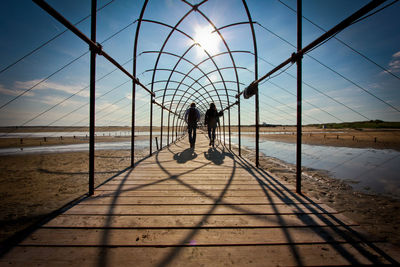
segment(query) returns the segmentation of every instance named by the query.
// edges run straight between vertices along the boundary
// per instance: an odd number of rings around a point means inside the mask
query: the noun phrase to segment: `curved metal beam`
[[[256,167],[259,167],[259,94],[257,90],[255,99],[256,113],[256,122],[255,120],[256,128]],[[257,45],[255,32],[253,23],[250,23],[251,32],[253,37],[254,60],[255,64],[254,69],[255,80],[259,79],[258,78],[258,58]],[[249,22],[252,22],[251,14],[250,13],[247,4],[245,0],[242,0],[242,2],[246,11],[247,16],[249,20]],[[240,93],[239,89],[238,91],[238,95]],[[239,142],[241,142],[240,141],[240,137],[239,138]],[[241,144],[239,143],[239,148]]]
[[[136,29],[134,42],[133,61],[133,76],[137,77],[136,76],[136,74],[137,68],[136,70],[137,62],[137,48],[140,30],[142,21],[144,14],[148,1],[149,0],[145,0],[142,7],[139,17]],[[131,142],[131,166],[133,169],[134,165],[134,142],[135,120],[135,115],[136,89],[136,85],[133,81],[132,88],[132,115]],[[150,139],[150,143],[151,145],[151,141]]]

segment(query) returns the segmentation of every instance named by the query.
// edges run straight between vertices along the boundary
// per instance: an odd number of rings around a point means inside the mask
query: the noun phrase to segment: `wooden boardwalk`
[[[215,149],[211,149],[205,136],[199,132],[195,151],[191,150],[186,139],[176,143],[140,163],[136,168],[128,170],[96,190],[95,196],[87,198],[42,226],[2,257],[0,261],[0,266],[264,266],[347,265],[370,264],[397,264],[398,256],[390,245],[372,240],[366,241],[359,226],[331,208],[306,196],[300,196],[294,193],[294,188],[262,170],[254,168],[250,162],[236,156],[220,146]]]

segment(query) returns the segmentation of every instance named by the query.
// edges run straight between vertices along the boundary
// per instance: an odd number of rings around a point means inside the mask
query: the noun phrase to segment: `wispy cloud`
[[[25,81],[17,81],[14,83],[14,87],[19,90],[27,90],[33,88],[35,89],[33,90],[54,90],[62,92],[69,94],[73,94],[83,89],[86,86],[78,85],[69,85],[61,83],[51,82],[47,81],[41,82],[40,78],[35,80]],[[84,97],[88,97],[89,95],[89,90],[84,90],[77,95],[79,95]]]
[[[15,89],[9,89],[0,84],[0,94],[15,96],[22,94],[25,90]],[[24,95],[31,96],[35,95],[31,92],[28,92]]]
[[[392,55],[392,58],[388,65],[391,72],[396,73],[400,72],[400,51],[399,51]]]
[[[68,107],[82,105],[83,103],[84,102],[72,100],[72,98],[67,100],[68,101],[63,101],[66,99],[63,97],[47,95],[37,99],[38,102],[46,104],[53,106],[58,104],[63,107]]]

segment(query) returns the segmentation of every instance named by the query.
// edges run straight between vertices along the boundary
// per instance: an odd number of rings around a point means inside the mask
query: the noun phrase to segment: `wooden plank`
[[[333,226],[356,225],[356,223],[339,214],[332,215],[330,214],[291,214],[251,215],[215,215],[211,214],[178,216],[170,215],[159,215],[155,216],[135,215],[124,216],[118,215],[113,215],[111,210],[109,216],[99,215],[60,215],[43,226],[48,227],[76,227],[107,228],[111,227],[118,228],[182,228],[205,227],[211,228],[232,227],[293,227],[316,226]],[[214,211],[211,208],[210,212]]]
[[[339,247],[334,244],[312,244],[296,245],[284,244],[278,245],[244,246],[200,247],[196,246],[188,247],[151,247],[147,248],[135,247],[117,247],[109,248],[87,247],[26,247],[22,246],[14,248],[12,252],[8,254],[0,260],[1,265],[8,266],[75,266],[132,266],[133,262],[137,266],[176,266],[180,267],[193,266],[330,266],[388,264],[388,261],[368,246],[356,247],[352,244],[343,244]]]
[[[288,244],[323,243],[364,242],[364,240],[354,234],[357,228],[355,227],[350,230],[345,227],[298,227],[294,228],[245,228],[223,229],[111,229],[66,229],[44,228],[38,230],[27,239],[22,242],[21,245],[76,246],[101,246],[105,245],[112,246],[188,246],[192,245],[201,246],[219,245],[223,246],[232,245],[259,245]],[[53,238],[57,235],[57,239]]]
[[[199,185],[226,185],[228,179],[211,179],[213,180],[203,178],[201,179],[194,179],[188,178],[186,179],[178,179],[180,180],[173,179],[169,179],[162,182],[162,184],[168,184],[172,185],[177,184],[181,184],[182,181],[188,184]],[[133,179],[128,180],[114,179],[106,183],[109,185],[119,185],[122,183],[125,185],[139,185],[146,184],[160,180],[158,179],[144,179],[136,177],[134,172]],[[243,179],[235,179],[231,181],[230,180],[230,184],[235,185],[259,185],[259,182],[255,180]],[[281,184],[284,185],[289,185],[287,184]]]
[[[216,189],[198,190],[179,188],[181,189],[167,189],[163,190],[161,189],[157,190],[150,187],[148,188],[146,187],[133,190],[128,190],[121,192],[116,193],[115,190],[97,190],[96,196],[124,196],[163,197],[176,197],[199,196],[206,196],[217,197],[222,194],[226,197],[265,197],[265,192],[261,190],[253,189],[246,190],[244,189],[229,189],[225,191],[221,189]]]
[[[197,185],[184,183],[184,180],[183,182],[173,185],[165,184],[160,184],[156,183],[154,184],[150,183],[136,186],[137,185],[124,185],[126,184],[118,185],[111,185],[107,184],[102,186],[97,189],[97,191],[102,190],[121,190],[125,191],[132,190],[137,190],[143,188],[154,190],[174,190],[178,189],[195,190],[221,190],[228,189],[235,190],[256,189],[261,191],[264,190],[270,190],[265,187],[263,188],[259,185],[253,184],[255,185],[236,185],[232,184],[218,185],[209,185],[199,184]]]
[[[273,197],[260,197],[256,196],[252,197],[229,197],[229,196],[221,198],[217,197],[205,196],[197,197],[195,196],[167,198],[163,197],[147,197],[123,196],[117,195],[121,193],[117,192],[115,196],[100,196],[88,199],[82,203],[89,204],[112,204],[116,205],[121,204],[123,205],[128,204],[216,204],[217,201],[219,205],[220,204],[263,204],[267,203],[280,204],[284,203],[289,204],[311,204],[315,202],[313,202],[302,198],[298,200],[296,199]]]
[[[118,205],[114,206],[102,205],[86,205],[82,204],[74,207],[65,212],[64,214],[85,215],[105,215],[109,214],[111,208],[114,215],[130,214],[131,215],[148,215],[152,214],[159,215],[164,215],[168,214],[172,215],[191,214],[195,214],[199,215],[206,214],[213,208],[213,214],[296,214],[300,213],[309,214],[328,213],[332,214],[337,212],[335,210],[324,204],[317,205],[299,204],[288,204],[270,205],[266,204],[248,205],[220,205],[216,206],[212,205],[165,205],[161,206],[157,205],[134,205],[124,206]]]

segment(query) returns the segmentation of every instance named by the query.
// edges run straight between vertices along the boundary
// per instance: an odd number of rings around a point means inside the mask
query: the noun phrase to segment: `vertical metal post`
[[[149,143],[150,151],[150,156],[152,153],[152,134],[153,126],[152,128],[153,124],[153,97],[154,96],[150,95],[150,129],[149,127],[150,136],[149,140],[150,144]]]
[[[226,146],[226,140],[225,137],[226,139],[225,130],[225,116],[223,116],[223,132],[224,146]]]
[[[255,122],[256,134],[255,138],[256,154],[256,166],[258,169],[259,165],[259,95],[258,88],[255,95]]]
[[[240,96],[238,99],[238,138],[239,152],[239,156],[241,156],[241,122],[240,105]]]
[[[255,80],[259,79],[258,78],[258,54],[255,30],[254,29],[254,25],[253,25],[251,16],[245,0],[242,0],[244,6],[250,23],[249,24],[252,33],[254,50],[254,60],[255,64],[254,69]],[[257,89],[255,97],[255,106],[256,112],[255,116],[256,134],[256,167],[259,167],[259,99],[258,86],[257,84]],[[239,141],[240,143],[240,138]]]
[[[135,152],[134,148],[135,142],[135,101],[136,89],[136,85],[135,81],[132,81],[132,118],[131,125],[132,123],[131,132],[131,167],[134,167],[134,158]]]
[[[297,60],[297,135],[296,158],[296,192],[301,195],[301,169],[302,139],[302,57],[298,55]],[[302,0],[297,0],[297,53],[302,49]]]
[[[167,136],[167,144],[169,147],[170,143],[170,118],[171,114],[169,111],[168,116],[168,122],[167,131],[168,129]]]
[[[136,77],[137,63],[137,53],[139,34],[143,16],[148,1],[146,0],[143,5],[138,21],[135,36],[134,42],[133,59],[133,76]],[[132,127],[131,132],[132,130],[131,143],[131,167],[134,167],[134,143],[135,123],[135,106],[136,84],[134,80],[133,82],[132,95]]]
[[[90,103],[89,114],[90,120],[89,125],[90,123],[89,136],[89,195],[94,195],[94,179],[95,157],[95,98],[96,60],[96,52],[95,48],[91,47],[90,58]],[[97,0],[91,0],[91,40],[96,44],[96,18]]]
[[[171,133],[172,135],[172,142],[176,141],[177,135],[177,129],[175,123],[176,125],[175,121],[177,120],[175,114],[172,121],[172,129]],[[174,132],[175,134],[175,140],[174,137]]]
[[[160,147],[162,150],[163,145],[162,147],[163,139],[163,120],[164,110],[165,109],[161,108],[161,120],[160,125],[161,123],[160,134]]]
[[[230,112],[230,107],[228,110],[228,123],[229,139],[229,149],[231,149],[231,127]]]

